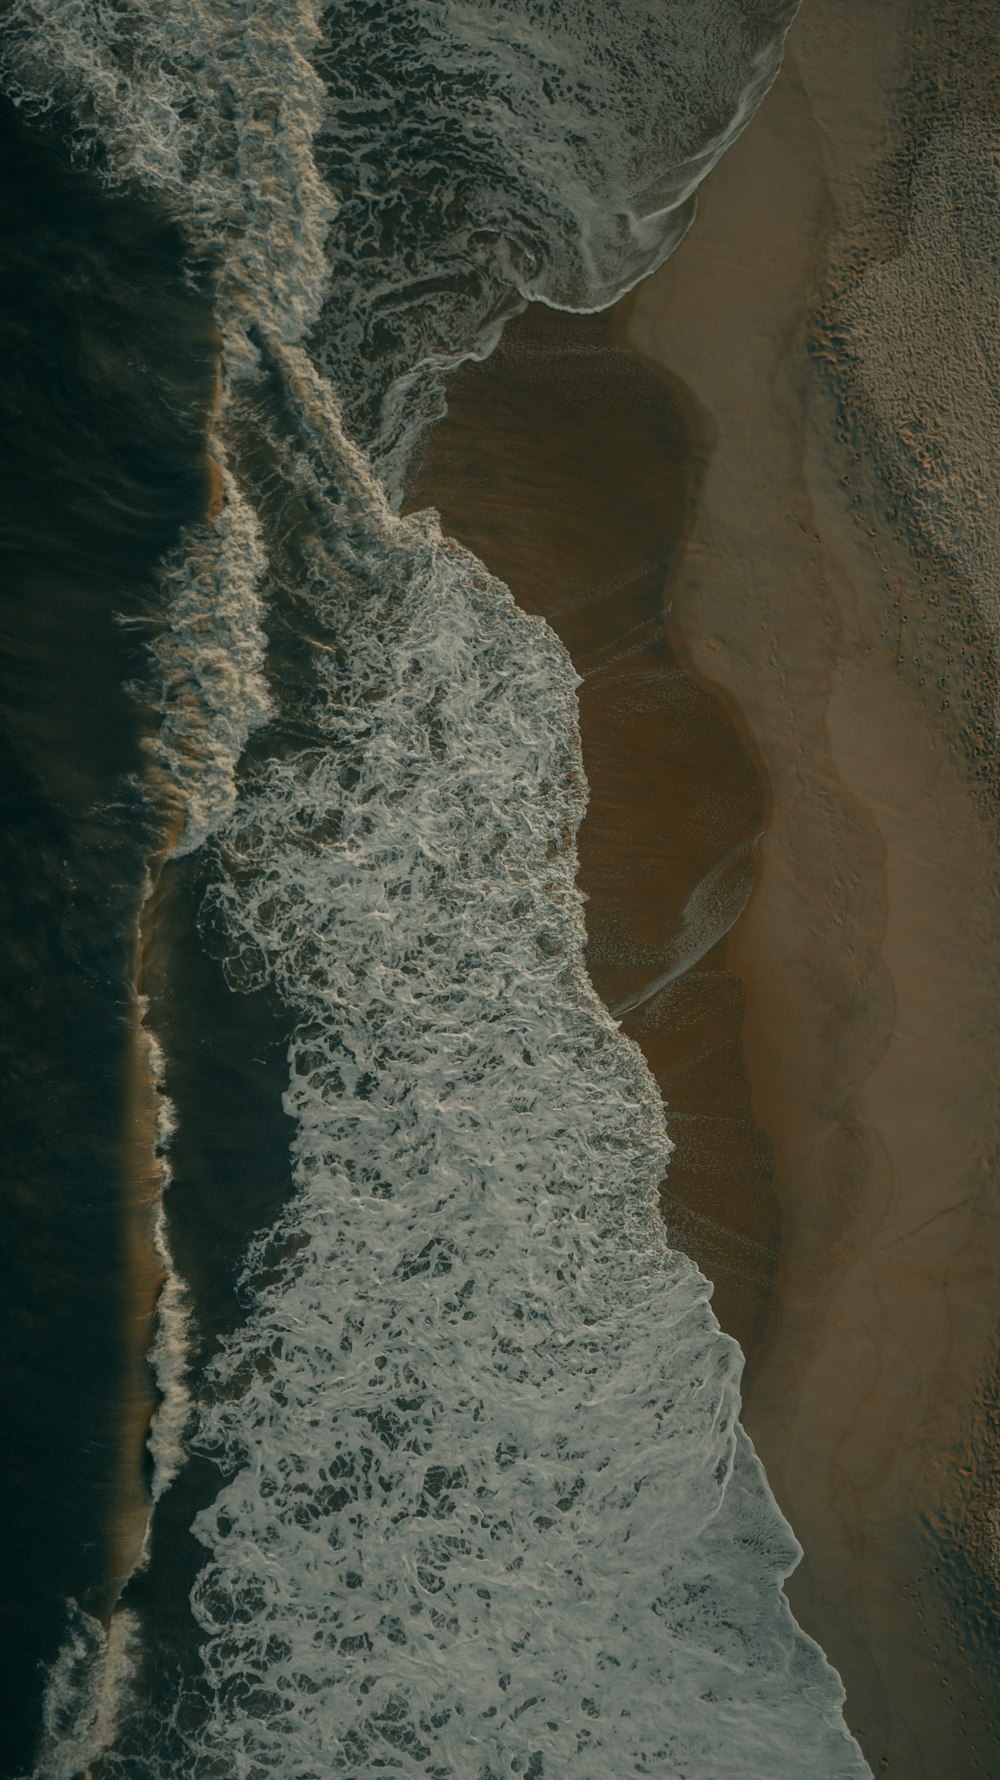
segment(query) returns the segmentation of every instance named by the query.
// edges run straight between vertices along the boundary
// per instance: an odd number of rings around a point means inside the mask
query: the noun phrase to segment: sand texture
[[[634,295],[622,320],[630,345],[674,377],[713,442],[685,552],[670,582],[672,637],[680,656],[737,701],[768,771],[773,800],[756,892],[730,939],[730,960],[746,987],[745,1043],[755,1113],[772,1144],[783,1238],[770,1328],[748,1371],[745,1420],[807,1555],[788,1589],[796,1613],[842,1671],[849,1718],[874,1768],[917,1780],[998,1772],[995,1710],[996,1548],[991,1422],[998,1290],[995,822],[981,764],[993,740],[992,598],[985,527],[967,520],[996,469],[965,470],[998,443],[989,352],[975,358],[975,267],[992,223],[962,212],[973,269],[952,303],[955,219],[937,217],[928,194],[964,128],[982,142],[982,121],[921,112],[918,55],[932,55],[914,8],[816,1],[793,28],[784,71],[756,120],[706,184],[696,225],[672,261]],[[907,416],[931,415],[923,461],[908,450]],[[964,427],[944,397],[953,364]]]
[[[448,417],[429,438],[408,490],[560,632],[581,675],[580,716],[591,803],[580,837],[580,881],[588,896],[588,964],[599,991],[644,1049],[663,1089],[676,1150],[662,1196],[668,1226],[715,1282],[715,1308],[749,1353],[745,1419],[806,1554],[788,1589],[796,1612],[845,1676],[849,1720],[876,1771],[923,1780],[997,1772],[995,1420],[997,935],[994,820],[995,588],[989,577],[993,349],[975,344],[990,321],[990,220],[978,228],[973,203],[988,189],[984,9],[964,9],[959,26],[914,5],[815,0],[794,26],[784,71],[759,116],[704,186],[698,222],[676,255],[605,322],[532,312],[510,325],[495,355],[451,377]],[[962,81],[961,58],[977,61],[979,79]]]

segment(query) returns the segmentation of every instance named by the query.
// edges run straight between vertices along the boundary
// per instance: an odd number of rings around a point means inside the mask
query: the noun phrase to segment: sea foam
[[[235,992],[267,983],[289,1012],[289,1112],[296,1121],[288,1205],[245,1262],[246,1317],[191,1393],[190,1439],[221,1466],[219,1496],[194,1525],[208,1555],[191,1597],[202,1644],[198,1679],[115,1722],[100,1772],[156,1777],[396,1775],[432,1780],[650,1775],[698,1780],[846,1779],[869,1771],[842,1723],[839,1679],[793,1621],[779,1585],[799,1555],[738,1421],[741,1356],[712,1318],[707,1281],[666,1242],[655,1192],[670,1153],[656,1084],[586,978],[574,838],[586,803],[572,665],[554,635],[425,515],[401,521],[393,511],[408,448],[439,402],[440,367],[488,346],[504,316],[528,299],[596,309],[660,261],[689,224],[694,186],[758,102],[776,68],[789,7],[727,0],[676,5],[446,4],[165,3],[151,20],[136,6],[18,0],[4,27],[9,79],[26,103],[66,103],[117,179],[156,191],[215,265],[222,362],[216,455],[228,461],[222,514],[173,566],[169,629],[154,655],[167,682],[159,760],[189,812],[182,846],[211,843],[213,867],[205,912]],[[267,611],[299,629],[301,669],[289,711],[264,680]],[[286,489],[297,517],[294,564],[262,518],[273,485]],[[155,1686],[157,1627],[143,1625],[142,1687]],[[255,423],[265,470],[235,473]],[[256,727],[255,766],[239,761]]]
[[[818,1649],[795,1628],[779,1586],[798,1553],[737,1422],[740,1355],[710,1315],[707,1282],[667,1245],[655,1198],[668,1151],[656,1083],[596,997],[582,966],[583,923],[573,840],[586,801],[575,718],[575,674],[560,642],[428,519],[395,520],[340,430],[331,396],[299,350],[274,351],[303,487],[324,480],[334,497],[316,515],[313,745],[274,757],[245,780],[207,913],[228,931],[233,986],[273,985],[296,1016],[287,1107],[297,1120],[294,1197],[247,1264],[254,1309],[204,1383],[197,1440],[234,1475],[195,1528],[213,1553],[194,1590],[213,1696],[196,1745],[270,1771],[466,1775],[858,1775],[868,1771],[838,1717],[839,1685]]]
[[[78,1780],[112,1743],[133,1691],[140,1634],[137,1616],[127,1612],[118,1613],[108,1628],[71,1601],[67,1603],[69,1626],[62,1648],[50,1674],[44,1702],[42,1732],[32,1780]]]

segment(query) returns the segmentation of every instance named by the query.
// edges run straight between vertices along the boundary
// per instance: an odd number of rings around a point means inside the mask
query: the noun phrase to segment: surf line
[[[185,829],[185,812],[181,795],[153,754],[152,735],[148,735],[145,780],[151,800],[165,815],[160,842],[148,860],[143,894],[136,911],[128,971],[129,1012],[122,1152],[122,1255],[123,1269],[121,1410],[116,1473],[108,1538],[106,1581],[98,1616],[107,1632],[127,1584],[148,1562],[153,1509],[182,1461],[181,1442],[189,1411],[186,1385],[188,1308],[186,1287],[173,1266],[163,1202],[171,1179],[169,1142],[175,1126],[174,1110],[164,1088],[164,1056],[147,1021],[150,965],[156,944],[163,868],[174,854]],[[217,520],[224,503],[224,476],[212,442],[224,399],[220,351],[206,420],[204,525]]]
[[[166,1181],[163,1160],[158,1154],[158,1093],[152,1063],[150,1038],[144,1023],[145,999],[141,992],[145,944],[154,892],[150,879],[136,919],[132,950],[123,1162],[122,1212],[123,1306],[122,1409],[118,1437],[119,1450],[110,1529],[105,1607],[100,1616],[106,1626],[128,1580],[142,1565],[146,1551],[152,1499],[147,1477],[148,1438],[158,1399],[149,1357],[158,1302],[165,1282],[165,1269],[155,1241],[155,1230]]]

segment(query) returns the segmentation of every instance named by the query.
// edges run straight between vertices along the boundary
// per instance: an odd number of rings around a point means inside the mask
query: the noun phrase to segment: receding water
[[[159,623],[134,678],[160,722],[145,756],[149,808],[171,813],[172,856],[144,913],[149,1011],[170,1108],[166,1227],[176,1290],[162,1299],[156,1364],[186,1345],[188,1422],[153,1423],[159,1494],[147,1560],[112,1619],[79,1618],[50,1677],[37,1775],[155,1776],[594,1776],[856,1776],[868,1770],[842,1725],[838,1677],[793,1622],[779,1587],[797,1552],[738,1421],[741,1356],[710,1313],[707,1281],[667,1243],[655,1195],[669,1152],[657,1085],[586,976],[574,837],[586,807],[574,670],[560,641],[427,515],[394,511],[409,448],[440,404],[440,368],[491,343],[500,319],[531,297],[580,310],[603,306],[665,256],[689,219],[692,189],[765,90],[779,57],[787,6],[342,6],[171,3],[158,13],[23,1],[4,22],[9,83],[34,114],[52,104],[123,205],[142,189],[184,228],[193,273],[211,276],[220,376],[208,432],[222,503],[176,539],[158,581]]]

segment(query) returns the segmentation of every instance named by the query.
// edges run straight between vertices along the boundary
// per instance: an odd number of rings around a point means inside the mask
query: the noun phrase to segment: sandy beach
[[[800,16],[779,82],[752,125],[704,185],[696,226],[668,264],[620,305],[613,323],[532,313],[511,325],[494,357],[451,378],[448,416],[427,442],[407,503],[428,506],[560,632],[581,675],[581,726],[592,801],[580,837],[580,881],[588,896],[589,967],[598,989],[643,1047],[663,1089],[677,1150],[663,1194],[667,1225],[715,1282],[715,1310],[748,1351],[745,1420],[806,1554],[788,1589],[795,1611],[844,1676],[848,1718],[875,1771],[928,1780],[996,1771],[992,1689],[996,1581],[990,1432],[998,1262],[991,1181],[998,1108],[991,1045],[998,1014],[993,814],[980,782],[992,668],[989,614],[926,524],[918,480],[894,458],[892,357],[873,330],[880,267],[905,250],[905,220],[884,169],[919,132],[915,69],[939,53],[901,3],[858,28],[854,8],[837,0]]]
[[[668,18],[536,7],[529,31],[446,6],[415,36],[408,16],[333,20],[274,17],[235,37],[199,8],[107,19],[36,8],[6,32],[9,140],[8,612],[2,638],[8,1149],[11,1442],[4,1775],[434,1766],[674,1775],[854,1773],[834,1680],[777,1595],[794,1551],[732,1426],[739,1352],[707,1328],[703,1289],[682,1266],[657,1270],[593,1236],[661,1146],[653,1107],[565,968],[563,916],[575,854],[559,784],[574,701],[563,663],[524,661],[533,636],[423,529],[392,528],[359,463],[389,380],[386,428],[420,423],[425,355],[496,311],[497,280],[603,300],[655,253],[663,202],[720,144],[777,10],[709,7]],[[708,188],[702,224],[668,268],[603,317],[525,309],[487,360],[458,370],[408,490],[559,632],[576,666],[589,805],[578,843],[590,973],[612,1016],[643,1049],[662,1094],[674,1153],[660,1192],[665,1230],[711,1279],[715,1312],[749,1359],[747,1421],[807,1553],[792,1603],[846,1677],[849,1717],[877,1769],[912,1775],[995,1772],[982,1650],[993,1629],[989,1220],[992,836],[986,800],[999,613],[973,591],[990,570],[992,475],[950,475],[963,424],[949,405],[948,365],[973,405],[992,242],[934,219],[989,171],[988,132],[937,97],[905,228],[896,190],[920,120],[890,121],[868,45],[842,71],[810,24],[771,107]],[[932,80],[939,44],[913,0],[892,0],[877,34],[899,94]],[[937,356],[892,333],[896,311],[923,299],[940,242],[966,307],[935,286],[920,318]],[[617,210],[632,192],[652,215],[629,239]],[[891,150],[873,214],[854,198]],[[610,281],[579,281],[610,241]]]
[[[755,1113],[772,1144],[783,1231],[775,1306],[765,1341],[748,1368],[745,1418],[777,1495],[806,1549],[788,1591],[799,1620],[818,1638],[846,1680],[848,1717],[875,1770],[928,1779],[996,1771],[989,1622],[996,1585],[990,1421],[998,1264],[993,1166],[998,1108],[992,1050],[998,1015],[993,819],[973,771],[990,667],[989,633],[975,592],[919,538],[919,479],[892,478],[894,438],[865,439],[864,412],[894,412],[885,386],[890,349],[865,332],[876,312],[856,272],[842,310],[861,317],[837,366],[838,340],[827,324],[847,262],[891,265],[902,244],[880,245],[876,225],[886,217],[883,161],[898,144],[891,128],[907,94],[908,6],[888,7],[860,33],[849,5],[808,7],[792,33],[783,74],[754,123],[704,187],[697,224],[672,261],[633,296],[622,322],[628,343],[671,375],[708,418],[714,441],[695,522],[670,587],[672,639],[681,657],[738,702],[764,761],[774,795],[755,895],[730,938],[730,961],[747,989],[744,1041]],[[843,391],[858,367],[875,366],[847,423]],[[965,653],[953,643],[958,610],[965,610]],[[905,342],[907,310],[885,315]]]

